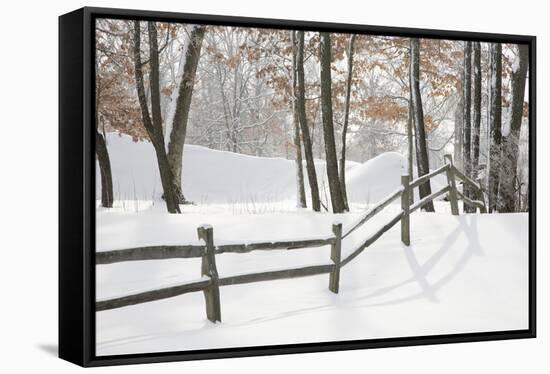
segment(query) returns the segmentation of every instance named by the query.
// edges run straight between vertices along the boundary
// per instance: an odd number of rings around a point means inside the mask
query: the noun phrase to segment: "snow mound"
[[[268,158],[249,156],[230,152],[214,150],[200,146],[186,144],[184,150],[182,178],[185,197],[198,204],[252,202],[256,201],[269,202],[285,200],[295,197],[295,182],[294,161],[280,158]],[[162,188],[154,149],[149,142],[134,142],[130,137],[111,133],[107,135],[107,144],[110,154],[113,176],[114,193],[115,199],[128,200],[159,200],[162,194]],[[96,166],[96,196],[100,197],[100,176]]]
[[[347,173],[346,177],[348,197],[351,201],[373,203],[379,201],[399,187],[401,173],[406,170],[406,160],[401,154],[394,152],[386,152],[354,168]]]
[[[380,201],[398,188],[401,184],[401,175],[407,171],[407,161],[405,157],[399,153],[395,152],[386,152],[369,160],[347,172],[346,176],[347,192],[349,200],[353,202],[372,204]],[[446,176],[442,174],[431,179],[431,187],[433,192],[443,188],[446,183]],[[412,171],[416,179],[417,176],[417,170],[415,166]],[[418,193],[418,189],[415,189],[415,199],[419,198]]]
[[[184,193],[186,198],[200,205],[209,204],[270,203],[296,200],[295,164],[293,160],[251,156],[223,151],[214,150],[200,146],[186,144],[184,150],[184,163],[182,175]],[[155,153],[150,142],[135,142],[127,136],[111,133],[106,135],[111,161],[115,200],[159,200],[162,194],[162,190]],[[360,203],[375,203],[396,189],[400,184],[400,176],[406,168],[406,160],[401,154],[389,151],[361,164],[350,160],[346,166],[346,177],[349,202]],[[329,196],[324,160],[316,160],[316,169],[322,196]],[[100,176],[98,166],[96,172],[96,197],[100,196]],[[435,190],[445,183],[444,178],[439,183],[437,179],[431,188]],[[309,191],[305,168],[306,191]]]
[[[286,199],[294,193],[293,189],[295,185],[293,169],[294,165],[293,161],[277,158],[261,158],[229,152],[214,150],[199,146],[191,145],[186,145],[184,149],[184,163],[183,176],[184,190],[194,202],[229,202],[252,201],[277,201]]]

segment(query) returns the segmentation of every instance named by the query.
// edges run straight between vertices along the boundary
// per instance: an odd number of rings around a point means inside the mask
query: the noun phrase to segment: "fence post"
[[[444,155],[445,163],[450,165],[447,171],[447,178],[448,184],[450,188],[449,194],[449,198],[451,209],[452,215],[459,215],[457,193],[455,176],[454,175],[452,155],[448,154]]]
[[[209,225],[202,225],[197,230],[199,239],[202,239],[205,243],[205,252],[202,257],[201,271],[202,275],[210,277],[211,283],[203,292],[205,297],[207,318],[212,322],[221,322],[221,312],[219,286],[219,279],[215,259],[215,249],[213,239],[213,228]]]
[[[333,244],[331,244],[331,259],[334,263],[334,269],[329,275],[329,290],[334,293],[338,293],[339,291],[340,268],[341,254],[342,230],[342,223],[336,223],[332,225],[332,230],[335,236],[335,240]]]
[[[410,212],[409,214],[410,206],[410,202],[409,195],[411,192],[409,185],[409,175],[401,175],[401,183],[403,187],[403,192],[401,198],[401,207],[403,211],[403,215],[401,219],[401,239],[404,244],[408,246],[410,245]]]

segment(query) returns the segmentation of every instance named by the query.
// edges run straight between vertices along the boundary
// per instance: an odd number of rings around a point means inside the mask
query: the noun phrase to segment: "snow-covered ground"
[[[415,213],[412,217],[411,247],[407,248],[401,244],[397,225],[342,270],[339,295],[328,291],[328,275],[221,287],[222,323],[215,325],[206,320],[203,293],[194,293],[154,302],[96,313],[97,354],[101,355],[329,341],[486,331],[524,329],[528,327],[528,220],[526,214],[452,216],[445,213]],[[329,232],[334,217],[330,214],[241,215],[237,221],[233,216],[158,215],[142,219],[131,213],[111,214],[104,212],[98,216],[98,245],[115,244],[130,238],[131,245],[149,244],[160,239],[146,235],[162,232],[166,242],[196,241],[196,224],[207,219],[213,224],[215,242],[249,239],[274,239]],[[97,298],[105,298],[184,281],[200,277],[200,259],[146,261],[97,266]],[[217,255],[219,276],[313,263],[326,262],[330,257],[326,247],[292,251],[273,251]],[[344,241],[344,254],[350,250],[353,241],[375,226],[374,222]],[[345,226],[356,217],[351,214],[341,218]],[[375,217],[379,224],[388,214]]]
[[[237,213],[258,212],[265,213],[266,203],[273,210],[295,210],[296,200],[296,174],[294,161],[281,158],[257,157],[210,149],[200,146],[186,144],[184,150],[183,170],[182,175],[183,187],[186,198],[201,206],[225,204]],[[144,201],[159,200],[162,192],[157,163],[152,145],[147,142],[133,142],[130,137],[108,133],[107,139],[113,174],[114,198],[119,201]],[[400,153],[389,152],[363,163],[347,161],[346,183],[349,201],[360,204],[371,204],[377,202],[400,185],[400,175],[406,168],[406,160]],[[325,202],[328,194],[328,184],[326,180],[325,161],[316,160],[316,169],[322,198]],[[447,182],[444,176],[438,176],[432,184],[434,191]],[[141,209],[139,205],[125,203],[124,208],[130,211]],[[100,196],[100,182],[99,167],[97,173],[96,196]],[[306,193],[310,193],[306,176]]]
[[[436,201],[436,213],[414,213],[411,217],[411,247],[401,245],[398,224],[342,270],[339,295],[328,291],[328,275],[221,287],[222,324],[213,324],[206,320],[203,294],[199,292],[158,301],[96,313],[97,355],[204,349],[439,334],[524,329],[528,327],[528,214],[470,215],[451,216],[446,201]],[[186,145],[184,174],[185,194],[198,205],[184,205],[182,215],[166,215],[164,204],[158,200],[160,188],[152,147],[146,143],[133,143],[125,137],[108,136],[117,201],[114,209],[97,208],[97,251],[159,244],[198,244],[196,227],[206,223],[214,226],[214,244],[318,237],[330,235],[332,222],[341,221],[345,231],[370,206],[397,188],[404,161],[401,155],[394,153],[384,154],[363,164],[349,162],[346,182],[352,203],[352,213],[336,215],[295,208],[294,162],[285,159],[251,157]],[[179,259],[130,262],[96,266],[96,298],[103,299],[170,285],[200,278],[200,259]],[[330,262],[329,247],[297,250],[257,251],[245,254],[222,254],[216,256],[219,275],[224,276]],[[343,259],[399,210],[399,204],[393,204],[343,241]],[[434,191],[446,183],[444,178],[431,183]],[[318,175],[324,176],[324,164],[318,162]]]

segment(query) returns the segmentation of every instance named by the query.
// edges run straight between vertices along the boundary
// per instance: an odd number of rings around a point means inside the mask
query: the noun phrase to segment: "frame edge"
[[[58,67],[59,71],[58,85],[59,89],[58,106],[58,132],[59,201],[58,252],[58,331],[59,357],[80,366],[85,364],[84,349],[86,336],[84,328],[85,318],[85,299],[88,295],[83,294],[84,280],[86,270],[84,266],[83,235],[84,228],[82,222],[83,212],[83,144],[77,140],[82,138],[84,127],[82,120],[84,111],[82,97],[84,91],[83,70],[85,62],[83,50],[85,39],[83,23],[84,9],[79,9],[58,17],[59,57]]]

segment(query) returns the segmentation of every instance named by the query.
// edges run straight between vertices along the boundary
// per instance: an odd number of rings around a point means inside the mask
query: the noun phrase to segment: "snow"
[[[273,240],[303,240],[333,237],[332,231],[332,224],[335,219],[335,215],[324,213],[305,212],[291,213],[277,213],[261,215],[253,214],[244,214],[240,215],[211,213],[193,213],[184,207],[183,215],[174,215],[147,211],[138,213],[126,212],[116,212],[105,210],[98,211],[96,217],[97,224],[96,231],[96,251],[103,251],[162,244],[167,245],[202,245],[197,236],[197,228],[203,226],[207,220],[214,230],[215,245],[242,244],[248,244]],[[350,224],[359,213],[339,215],[338,220],[342,221],[345,226]],[[271,230],[282,228],[287,235],[271,236]],[[250,232],[243,236],[239,234],[250,228]],[[266,230],[257,230],[263,226]],[[320,227],[321,222],[326,228]]]
[[[213,324],[206,320],[203,294],[198,292],[158,301],[96,313],[97,354],[102,355],[284,344],[521,329],[528,328],[528,214],[474,215],[453,216],[446,213],[416,213],[411,216],[411,247],[401,245],[398,224],[341,270],[340,293],[335,295],[328,290],[328,275],[221,287],[222,324]],[[195,280],[200,274],[200,259],[180,259],[122,263],[97,266],[97,297],[102,299],[150,288]],[[254,240],[260,237],[275,239],[294,236],[299,232],[329,234],[334,215],[322,214],[275,214],[271,215],[242,215],[232,220],[227,216],[212,216],[215,243],[240,238]],[[246,254],[223,254],[215,256],[220,277],[277,268],[294,267],[330,261],[330,248],[326,247],[296,250],[257,251]],[[141,214],[101,212],[98,218],[99,239],[108,231],[111,235],[99,242],[100,247],[118,236],[133,240],[128,234],[135,233],[144,240],[143,227],[152,233],[163,232],[161,237],[176,238],[187,232],[189,241],[195,240],[197,234],[190,235],[198,219],[191,214],[174,216],[143,213],[155,217],[142,226],[135,226],[139,221],[128,219]],[[375,216],[377,222],[360,229],[343,242],[343,252],[347,252],[362,238],[392,214],[388,212]],[[346,228],[359,214],[347,214],[340,217]],[[165,226],[165,221],[180,223]],[[115,219],[104,219],[115,214]]]
[[[206,319],[203,293],[197,292],[157,301],[96,313],[96,354],[106,355],[238,347],[522,329],[528,328],[528,214],[471,214],[451,216],[448,201],[435,201],[436,213],[417,212],[411,215],[411,247],[406,247],[401,242],[398,223],[341,270],[340,293],[335,295],[328,290],[328,275],[228,286],[220,288],[222,323],[213,324]],[[168,214],[160,198],[161,190],[154,150],[148,142],[133,143],[129,137],[107,134],[114,179],[115,207],[108,209],[98,207],[96,211],[96,250],[101,251],[153,245],[204,245],[197,235],[197,227],[213,227],[214,245],[327,238],[333,237],[332,224],[342,222],[344,234],[373,206],[401,187],[400,176],[406,168],[406,160],[399,153],[386,153],[363,163],[350,162],[347,166],[347,185],[352,211],[341,215],[296,208],[295,167],[293,159],[253,157],[186,144],[183,177],[185,195],[197,205],[182,205],[183,215]],[[192,282],[201,277],[201,258],[141,261],[100,265],[96,269],[96,300],[103,300],[157,288]],[[220,277],[330,263],[330,245],[313,248],[286,250],[254,251],[243,254],[223,253],[215,256]],[[398,199],[343,240],[341,259],[345,259],[401,210]],[[445,185],[447,179],[442,175],[432,180],[432,191],[437,191]],[[325,176],[324,162],[317,160],[316,166],[321,187]],[[97,197],[100,187],[98,174]]]
[[[386,152],[354,168],[348,172],[346,176],[348,196],[351,202],[364,202],[368,204],[375,204],[383,199],[401,186],[400,176],[406,173],[407,165],[407,161],[401,154],[394,152]],[[446,178],[443,173],[431,180],[432,190],[434,192],[442,188],[446,183]],[[418,199],[418,189],[415,189],[415,193]],[[414,172],[416,176],[416,168]]]
[[[182,183],[185,197],[201,206],[227,204],[226,209],[237,210],[247,213],[251,211],[262,212],[267,208],[282,211],[296,211],[296,190],[295,161],[286,159],[249,156],[230,152],[213,150],[200,146],[186,144],[184,148],[184,161],[182,175]],[[112,169],[115,200],[153,200],[160,202],[162,191],[156,158],[152,145],[147,142],[133,142],[129,136],[108,133],[107,138]],[[383,154],[364,163],[349,161],[346,166],[346,181],[348,197],[351,203],[364,204],[374,204],[400,186],[400,176],[406,168],[406,159],[398,153],[391,152]],[[325,161],[315,160],[317,175],[322,196],[324,195],[323,186],[328,191],[326,179]],[[433,180],[431,188],[435,191],[439,189],[446,183],[445,175],[440,175]],[[96,187],[96,196],[100,197],[100,174],[97,166]],[[309,197],[309,186],[307,182],[307,174],[304,170],[306,182],[306,193]]]

